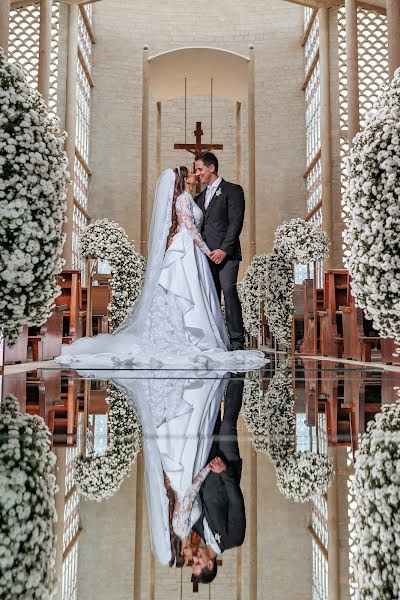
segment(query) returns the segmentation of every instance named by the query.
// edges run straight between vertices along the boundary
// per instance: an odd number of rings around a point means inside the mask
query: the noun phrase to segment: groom
[[[221,289],[223,293],[227,325],[232,350],[241,350],[244,345],[244,330],[241,306],[237,290],[237,280],[239,268],[239,264],[242,259],[239,237],[243,226],[245,207],[244,193],[241,186],[226,181],[218,176],[218,159],[213,153],[207,152],[197,156],[195,160],[195,169],[197,178],[207,187],[198,195],[194,199],[203,212],[204,218],[201,233],[204,240],[212,252],[209,262],[218,295],[221,300]]]

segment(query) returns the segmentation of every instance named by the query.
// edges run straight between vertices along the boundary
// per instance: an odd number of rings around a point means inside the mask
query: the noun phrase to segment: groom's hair
[[[211,164],[213,164],[215,168],[215,172],[218,173],[218,169],[219,165],[217,157],[213,153],[209,152],[204,152],[195,157],[195,161],[200,160],[203,162],[206,167],[210,167]]]
[[[191,582],[196,583],[201,583],[208,584],[212,582],[215,578],[217,574],[218,567],[217,560],[217,555],[211,559],[213,562],[213,569],[209,571],[208,564],[203,568],[197,576],[193,574],[191,578]]]

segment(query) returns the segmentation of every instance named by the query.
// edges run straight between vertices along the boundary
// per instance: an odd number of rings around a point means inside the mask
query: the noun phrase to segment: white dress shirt
[[[223,178],[219,177],[211,186],[207,186],[204,208],[207,210],[210,202],[214,194],[220,185]]]
[[[213,534],[205,517],[203,519],[203,526],[206,546],[207,545],[209,546],[216,552],[217,556],[221,554],[221,550]]]

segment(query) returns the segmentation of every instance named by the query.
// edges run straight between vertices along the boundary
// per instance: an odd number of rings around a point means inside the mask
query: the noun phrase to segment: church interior
[[[189,598],[235,600],[351,600],[359,598],[400,599],[399,535],[400,455],[400,165],[399,161],[400,89],[400,0],[222,0],[190,4],[181,0],[0,0],[0,105],[0,155],[1,270],[0,313],[0,522],[0,597],[69,600],[185,600]],[[262,369],[227,376],[206,370],[185,376],[185,371],[125,370],[120,388],[113,383],[114,371],[88,372],[66,368],[54,361],[64,347],[83,337],[112,333],[140,292],[149,251],[148,239],[157,180],[163,171],[180,166],[194,167],[196,157],[207,151],[218,156],[220,177],[243,187],[246,205],[241,241],[242,255],[237,283],[248,349],[260,349],[269,360]],[[241,466],[240,493],[246,511],[240,522],[228,521],[231,531],[245,522],[245,539],[217,555],[218,575],[208,584],[193,576],[194,557],[180,565],[160,564],[147,452],[154,440],[121,390],[145,388],[172,398],[180,386],[188,398],[211,393],[210,380],[221,383],[213,397],[222,419],[228,416],[228,393],[241,390],[234,428]],[[41,209],[15,208],[4,165],[11,145],[7,120],[22,107],[27,90],[43,97],[44,145],[59,129],[58,173],[50,184],[55,201],[47,210],[50,225],[33,223]],[[39,301],[24,313],[12,269],[19,269],[15,228],[20,227],[27,240],[38,224],[50,269],[34,272],[23,302],[36,293]],[[203,443],[201,432],[190,438],[190,427],[173,441],[185,457]],[[40,278],[56,279],[59,290],[54,298]],[[31,530],[36,519],[37,539],[16,532]],[[15,77],[20,91],[6,97]],[[387,278],[377,291],[373,289],[378,277]],[[221,547],[220,526],[212,536]]]

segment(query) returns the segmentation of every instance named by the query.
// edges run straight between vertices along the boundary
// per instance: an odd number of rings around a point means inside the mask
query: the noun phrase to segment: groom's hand
[[[218,264],[222,263],[225,259],[227,255],[228,254],[224,251],[220,249],[215,249],[217,250],[212,251],[210,255],[211,260],[215,263]]]

